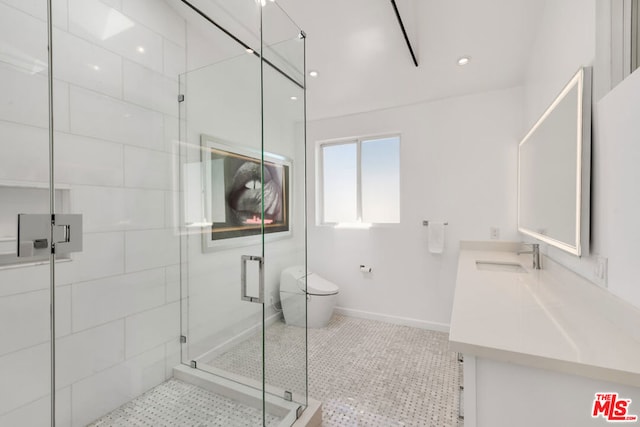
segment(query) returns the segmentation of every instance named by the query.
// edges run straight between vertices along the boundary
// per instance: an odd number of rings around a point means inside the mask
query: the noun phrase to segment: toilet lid
[[[307,294],[312,295],[320,295],[318,296],[327,295],[332,295],[337,294],[339,290],[338,286],[331,282],[317,275],[311,273],[307,275]],[[304,282],[302,278],[301,278],[299,283],[302,288],[304,286]]]

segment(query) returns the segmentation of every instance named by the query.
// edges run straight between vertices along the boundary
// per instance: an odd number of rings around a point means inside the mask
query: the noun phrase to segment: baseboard
[[[194,359],[198,362],[202,361],[207,362],[212,359],[225,353],[242,342],[250,338],[262,328],[262,323],[257,323],[252,326],[237,334],[231,338],[221,343],[210,350],[202,354]],[[265,328],[273,324],[283,317],[281,313],[275,313],[265,319]]]
[[[403,317],[352,309],[341,307],[336,307],[333,312],[346,316],[380,321],[388,323],[414,327],[448,333],[451,325],[442,323],[426,321],[417,319]]]

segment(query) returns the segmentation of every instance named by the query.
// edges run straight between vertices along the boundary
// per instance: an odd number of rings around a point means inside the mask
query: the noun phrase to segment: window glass
[[[321,223],[338,224],[366,223],[400,223],[400,136],[392,137],[370,138],[344,142],[320,144],[320,159],[319,182],[322,186],[319,190],[320,199]]]
[[[357,142],[344,144],[332,145],[326,145],[322,147],[322,160],[323,172],[322,176],[323,194],[323,222],[333,223],[344,222],[357,222]]]
[[[362,141],[361,148],[361,177],[362,199],[362,221],[368,223],[398,223],[400,218],[399,205],[399,169],[400,165],[399,150],[399,137],[388,138]]]

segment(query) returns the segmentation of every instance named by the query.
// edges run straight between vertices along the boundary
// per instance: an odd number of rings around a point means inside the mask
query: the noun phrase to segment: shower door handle
[[[263,257],[247,255],[243,255],[241,258],[241,300],[262,304],[264,303],[264,266]],[[258,269],[259,282],[258,287],[258,297],[250,296],[247,293],[247,261],[255,261],[259,262]]]
[[[17,229],[17,257],[24,258],[47,255],[52,252],[61,255],[82,251],[82,245],[83,230],[81,214],[18,214]]]

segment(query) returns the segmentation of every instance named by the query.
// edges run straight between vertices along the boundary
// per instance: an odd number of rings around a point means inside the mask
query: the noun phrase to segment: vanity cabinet
[[[603,414],[592,418],[596,394],[618,393],[618,399],[631,399],[627,415],[638,415],[640,424],[640,310],[546,258],[542,260],[543,270],[531,270],[530,255],[515,255],[520,244],[505,242],[462,242],[450,332],[450,348],[463,354],[464,386],[464,427],[610,426]],[[478,269],[478,264],[510,265],[509,269]],[[513,264],[522,266],[523,272],[513,268]]]

